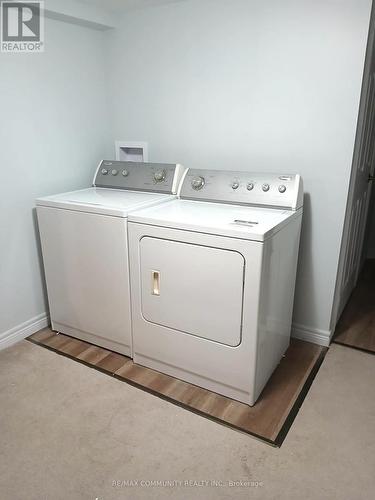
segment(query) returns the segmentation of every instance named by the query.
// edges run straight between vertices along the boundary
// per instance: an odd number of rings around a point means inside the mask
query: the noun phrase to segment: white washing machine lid
[[[92,187],[85,189],[44,197],[39,198],[35,201],[37,206],[51,207],[75,211],[122,217],[127,217],[130,211],[146,206],[151,206],[165,201],[174,199],[175,195],[149,192],[134,191]]]
[[[250,240],[262,242],[274,234],[291,221],[291,219],[302,215],[302,208],[296,211],[280,209],[252,207],[228,204],[175,199],[169,203],[157,207],[140,209],[130,214],[128,220],[131,222],[191,231]]]

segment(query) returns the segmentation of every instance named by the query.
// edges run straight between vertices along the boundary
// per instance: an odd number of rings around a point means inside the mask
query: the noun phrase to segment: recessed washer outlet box
[[[144,142],[124,141],[115,141],[116,160],[125,161],[144,162],[148,162],[148,143]]]

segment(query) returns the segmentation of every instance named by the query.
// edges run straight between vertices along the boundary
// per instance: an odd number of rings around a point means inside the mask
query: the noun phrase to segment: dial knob
[[[154,173],[154,179],[156,182],[160,182],[164,180],[166,176],[166,171],[164,170],[159,170]]]
[[[191,185],[193,189],[198,190],[202,189],[205,183],[205,181],[204,177],[198,176],[196,177],[194,177],[191,182]]]
[[[114,169],[111,171],[111,173],[114,177],[115,176],[118,174],[118,170]]]
[[[123,171],[122,169],[122,174],[125,178],[126,177],[129,175],[129,171],[125,169]]]
[[[108,173],[108,169],[104,168],[102,168],[101,171],[102,175],[107,175]]]
[[[247,190],[249,190],[249,191],[253,189],[254,188],[254,184],[251,182],[250,181],[247,185]]]
[[[270,188],[269,184],[266,183],[262,185],[262,190],[265,192],[267,192]]]
[[[286,190],[286,186],[284,185],[280,185],[278,188],[278,189],[280,193],[284,193]]]
[[[234,190],[238,189],[239,185],[239,182],[238,181],[234,181],[232,184],[232,189]]]

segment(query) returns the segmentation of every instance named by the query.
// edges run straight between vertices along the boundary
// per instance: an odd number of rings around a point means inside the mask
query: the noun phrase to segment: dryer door
[[[142,294],[142,313],[145,320],[174,330],[178,333],[193,335],[230,346],[238,346],[241,342],[244,270],[245,263],[243,255],[236,251],[150,237],[142,237],[140,244],[140,251]]]

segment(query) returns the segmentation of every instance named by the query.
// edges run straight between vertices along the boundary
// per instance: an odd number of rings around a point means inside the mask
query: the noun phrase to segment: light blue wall
[[[100,32],[79,26],[46,19],[46,51],[43,55],[0,54],[0,338],[18,325],[43,314],[46,309],[37,234],[32,210],[36,196],[87,186],[91,181],[94,165],[104,156],[113,157],[113,140],[148,140],[150,161],[179,161],[190,167],[295,172],[302,173],[306,189],[304,218],[294,317],[296,336],[306,331],[327,338],[329,327],[350,172],[371,2],[367,0],[187,0],[176,3],[129,12],[117,17],[118,27],[114,31]]]
[[[95,167],[102,157],[112,153],[110,138],[111,134],[108,117],[108,96],[104,72],[105,50],[103,41],[106,34],[78,26],[46,19],[45,52],[40,54],[0,54],[0,340],[10,330],[45,313],[46,307],[35,217],[33,210],[35,197],[87,186],[91,183]]]
[[[108,35],[111,76],[111,108],[116,139],[149,141],[149,161],[179,161],[189,167],[291,172],[302,173],[306,189],[305,208],[294,314],[295,335],[304,335],[305,330],[316,335],[328,336],[352,157],[371,4],[371,0],[283,0],[189,0],[184,2],[126,14],[116,30]]]

